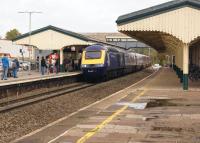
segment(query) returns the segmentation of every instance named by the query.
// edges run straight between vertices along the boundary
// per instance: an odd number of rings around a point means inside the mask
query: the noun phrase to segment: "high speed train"
[[[136,53],[120,48],[113,46],[100,44],[96,44],[96,45],[89,46],[83,51],[82,58],[81,66],[83,75],[87,79],[107,79],[120,76],[129,73],[140,70],[149,66],[150,66],[151,61],[149,57],[148,56]]]

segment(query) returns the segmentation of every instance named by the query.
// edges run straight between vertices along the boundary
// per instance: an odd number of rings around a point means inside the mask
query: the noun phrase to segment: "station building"
[[[118,29],[118,31],[136,39],[141,41],[150,46],[154,48],[161,53],[165,53],[166,55],[170,55],[173,67],[177,73],[180,78],[180,80],[183,84],[183,89],[188,91],[188,83],[189,65],[191,64],[199,66],[200,62],[200,52],[199,48],[200,40],[200,26],[199,28],[200,22],[200,1],[196,0],[175,0],[169,2],[138,11],[120,16],[116,21]]]
[[[32,52],[32,58],[34,61],[38,57],[46,56],[52,53],[53,52],[57,52],[60,56],[60,64],[62,68],[64,57],[69,57],[76,61],[80,59],[82,50],[83,49],[89,45],[94,44],[96,41],[83,35],[70,31],[65,30],[60,28],[49,25],[49,26],[38,29],[31,32],[31,37],[28,32],[22,35],[21,35],[12,41],[15,43],[21,45],[25,45],[29,44],[29,46],[33,49]]]

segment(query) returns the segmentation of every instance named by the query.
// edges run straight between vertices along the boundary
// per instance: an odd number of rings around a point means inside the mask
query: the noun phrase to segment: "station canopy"
[[[12,41],[16,43],[16,44],[25,45],[31,45],[36,47],[40,50],[59,50],[65,47],[79,45],[77,46],[86,45],[91,45],[94,41],[91,39],[83,35],[70,31],[65,30],[54,26],[48,25],[50,26],[44,27],[42,28],[31,32],[31,36],[30,37],[29,33],[26,33],[17,37],[17,38]]]
[[[118,31],[143,42],[161,52],[167,52],[174,53],[178,47],[182,47],[183,43],[189,45],[190,47],[198,43],[200,34],[200,0],[175,0],[169,2],[138,11],[129,14],[123,15],[118,18],[116,22],[118,26]]]

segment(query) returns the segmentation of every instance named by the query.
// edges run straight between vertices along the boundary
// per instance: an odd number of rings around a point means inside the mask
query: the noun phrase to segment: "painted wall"
[[[36,47],[40,50],[59,50],[64,47],[66,46],[75,45],[88,45],[88,42],[84,41],[74,37],[63,34],[62,33],[51,30],[46,30],[48,31],[44,31],[31,36],[31,45],[37,46]],[[20,39],[15,42],[18,44],[29,44],[29,37],[25,37],[27,38]]]
[[[29,52],[27,47],[25,46],[17,45],[12,42],[13,41],[5,40],[0,40],[0,53],[10,53],[11,57],[17,57],[15,58],[22,57],[22,54],[20,53],[20,49],[22,49],[24,53],[24,57],[27,58],[29,58]]]

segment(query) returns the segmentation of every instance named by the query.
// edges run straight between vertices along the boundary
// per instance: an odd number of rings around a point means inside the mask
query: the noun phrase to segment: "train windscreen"
[[[101,51],[87,51],[86,54],[86,59],[100,59],[101,57]]]

